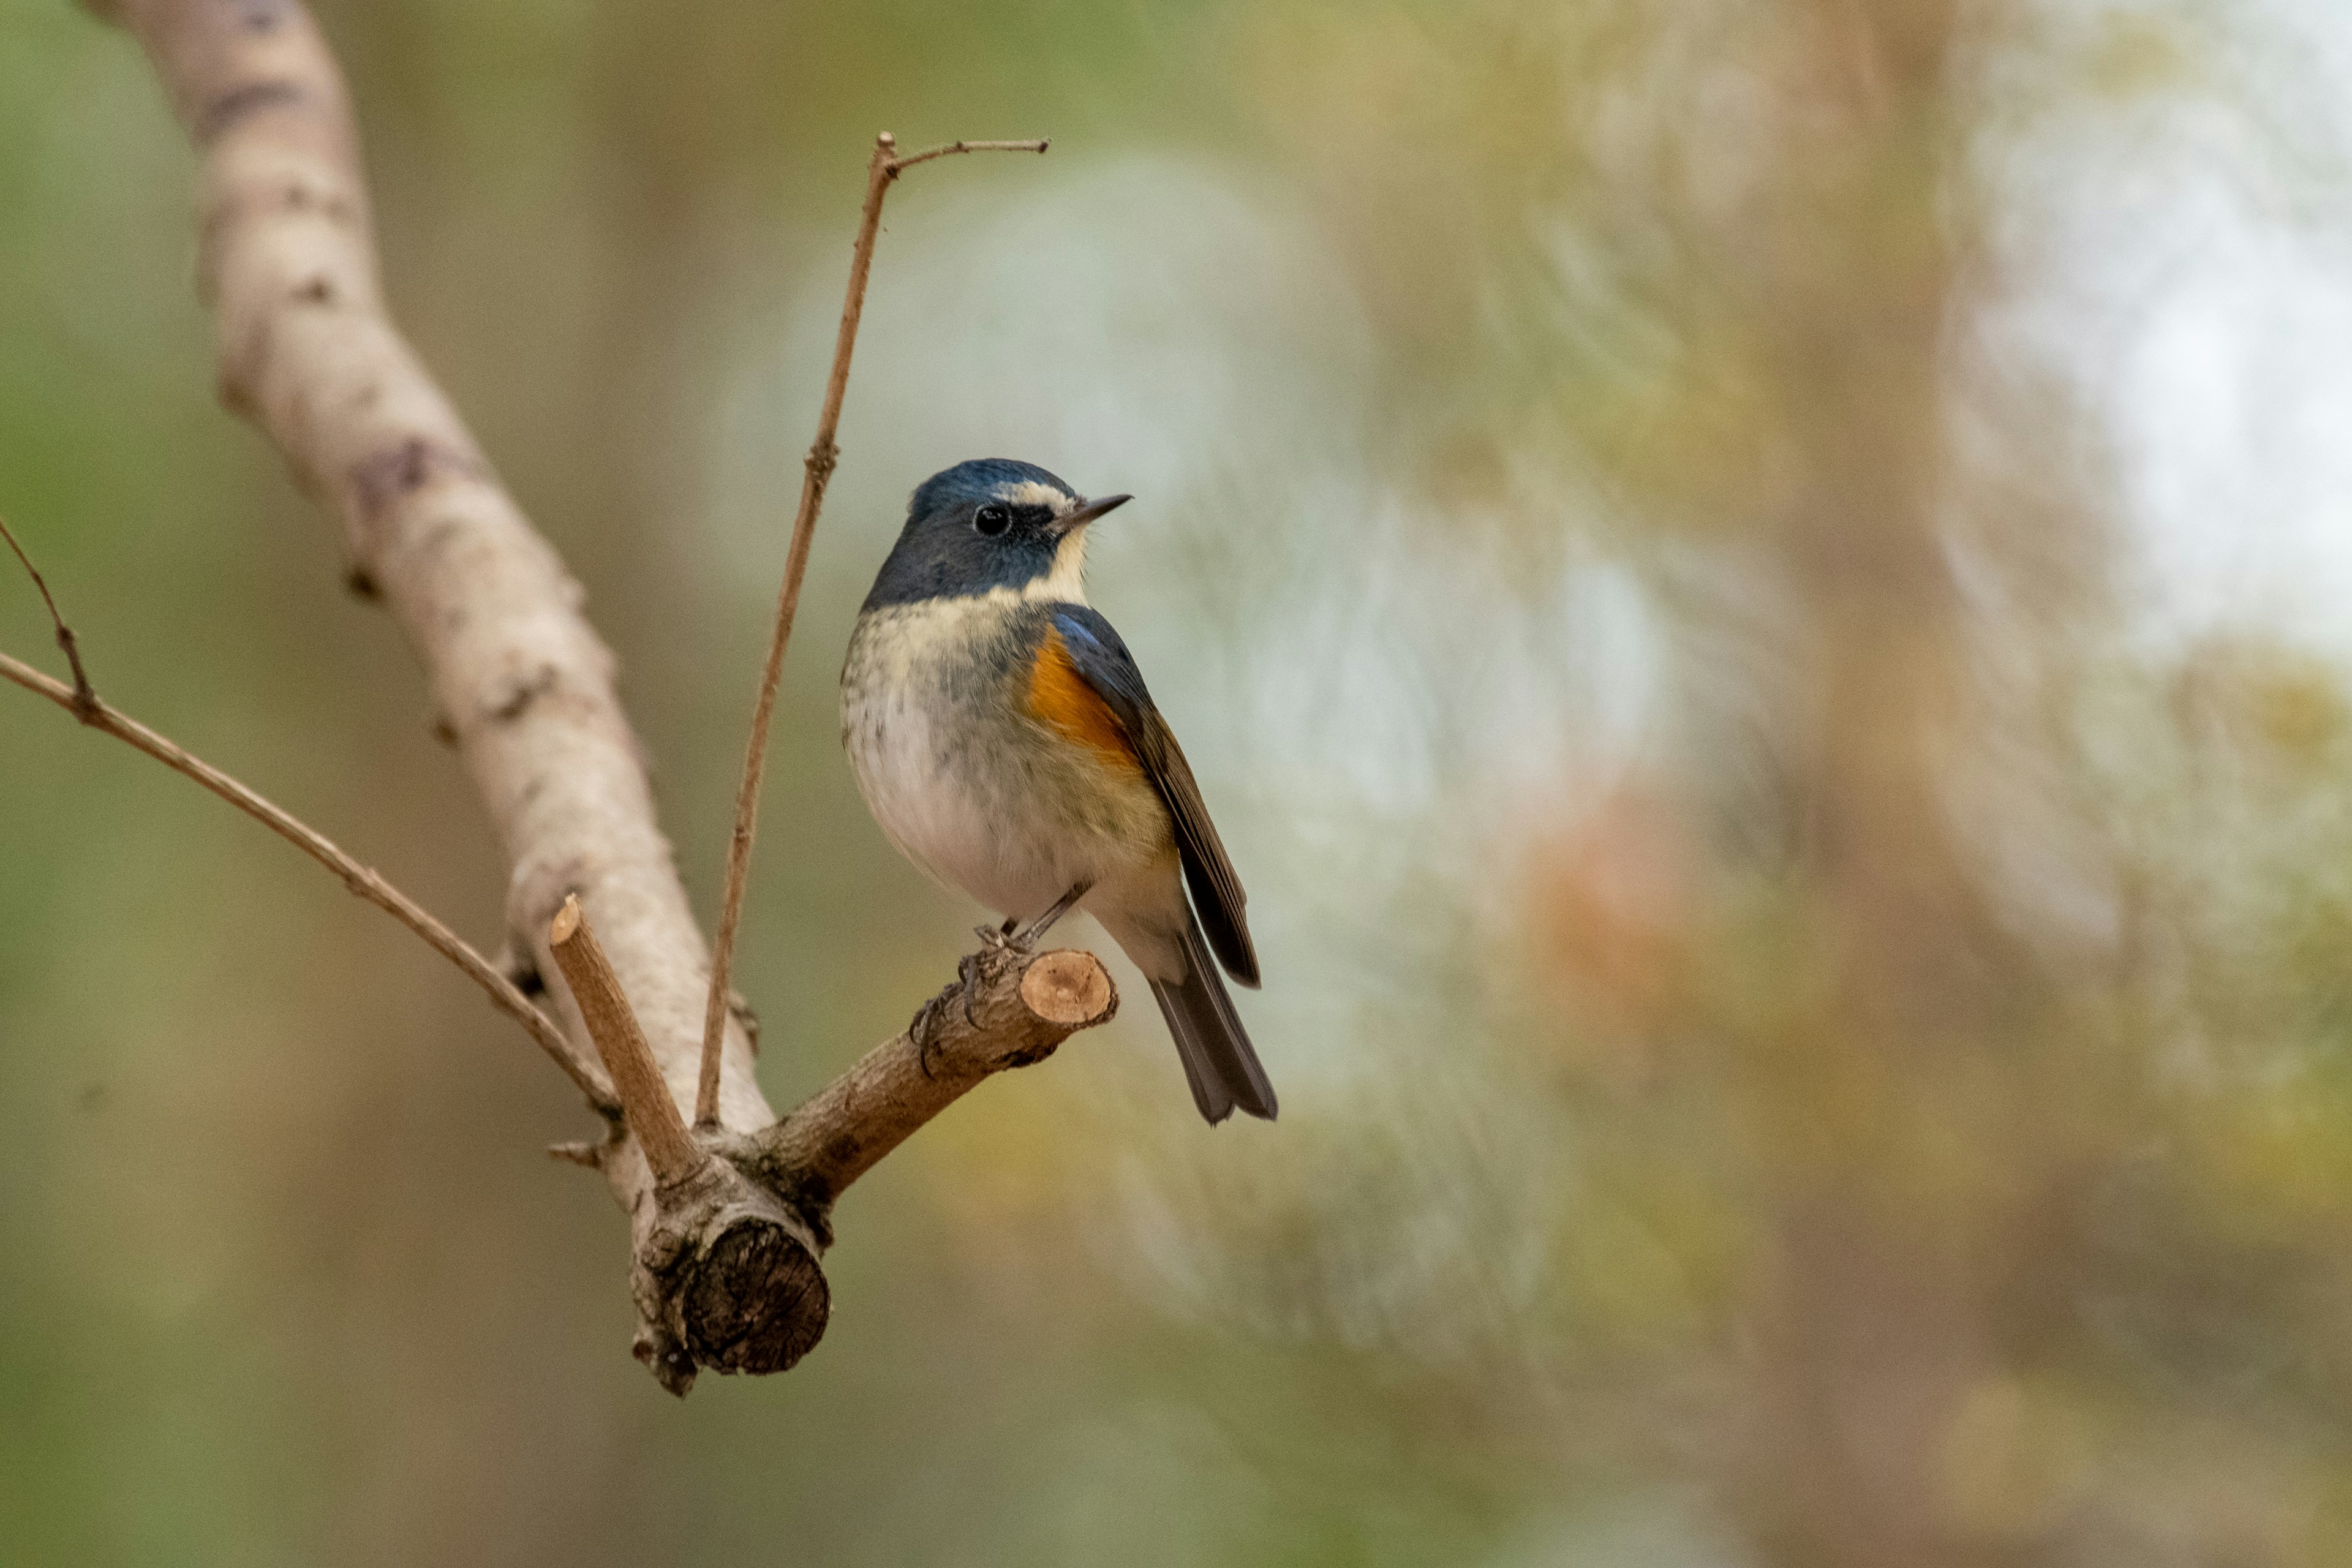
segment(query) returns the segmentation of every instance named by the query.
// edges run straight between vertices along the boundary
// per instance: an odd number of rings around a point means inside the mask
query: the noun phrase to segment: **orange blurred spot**
[[[1527,933],[1535,948],[1538,982],[1566,993],[1564,999],[1602,1028],[1637,1034],[1659,1027],[1678,1012],[1686,981],[1696,902],[1694,858],[1677,815],[1660,799],[1640,791],[1624,791],[1567,829],[1537,836],[1523,863],[1527,873],[1523,908]]]

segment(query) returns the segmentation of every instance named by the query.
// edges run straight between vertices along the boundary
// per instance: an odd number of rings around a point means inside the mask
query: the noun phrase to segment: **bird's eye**
[[[992,503],[980,507],[973,516],[973,527],[983,535],[993,536],[1003,533],[1010,525],[1011,515],[1005,507]]]

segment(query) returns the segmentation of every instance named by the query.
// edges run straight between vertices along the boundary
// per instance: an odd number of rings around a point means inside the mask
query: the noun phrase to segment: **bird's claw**
[[[927,1079],[933,1077],[929,1063],[936,1050],[941,1011],[959,992],[965,1023],[976,1032],[982,1026],[974,1009],[988,984],[990,963],[1009,957],[1024,958],[1033,953],[1038,938],[1083,898],[1092,883],[1077,885],[1038,918],[1023,926],[1016,916],[1008,916],[1001,925],[975,927],[980,950],[959,960],[958,981],[924,1004],[909,1028],[909,1036],[917,1047],[919,1064]]]
[[[930,1062],[940,1047],[939,1034],[947,1008],[959,999],[966,1025],[976,1032],[981,1027],[973,1005],[984,984],[982,954],[968,954],[959,961],[958,978],[923,1004],[909,1026],[908,1036],[918,1051],[918,1065],[927,1079],[935,1078]],[[998,938],[995,945],[1003,946],[1003,938]],[[994,934],[983,930],[983,938]]]
[[[982,1027],[974,1008],[988,981],[983,970],[987,953],[972,953],[960,960],[957,979],[922,1005],[909,1026],[908,1037],[917,1048],[919,1067],[926,1079],[935,1079],[931,1064],[940,1047],[940,1032],[948,1007],[960,1005],[967,1026],[975,1031]],[[982,946],[992,952],[1010,946],[1007,938],[989,928],[982,928]]]
[[[908,1037],[917,1048],[919,1068],[927,1080],[934,1077],[930,1068],[930,1059],[935,1048],[939,1012],[952,986],[922,1003],[909,1027]]]
[[[976,1030],[981,1026],[973,1011],[974,1002],[983,984],[982,953],[965,954],[959,962],[959,976],[961,983],[962,1008],[967,1024]]]

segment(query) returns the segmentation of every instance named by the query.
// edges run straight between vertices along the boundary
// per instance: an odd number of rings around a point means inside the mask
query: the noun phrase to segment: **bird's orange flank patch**
[[[1125,772],[1141,773],[1141,765],[1115,712],[1073,664],[1059,629],[1047,627],[1030,674],[1027,701],[1032,714],[1076,742],[1094,751],[1108,764]]]

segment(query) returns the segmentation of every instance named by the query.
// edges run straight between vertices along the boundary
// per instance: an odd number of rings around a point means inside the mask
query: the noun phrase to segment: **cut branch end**
[[[1021,999],[1042,1021],[1076,1029],[1107,1016],[1116,998],[1108,972],[1090,953],[1070,950],[1056,950],[1036,958],[1024,973],[1020,986]]]
[[[709,1159],[693,1142],[621,985],[574,893],[569,895],[549,926],[550,947],[571,989],[576,1005],[617,1092],[627,1124],[644,1150],[659,1188],[674,1187],[696,1174]]]

